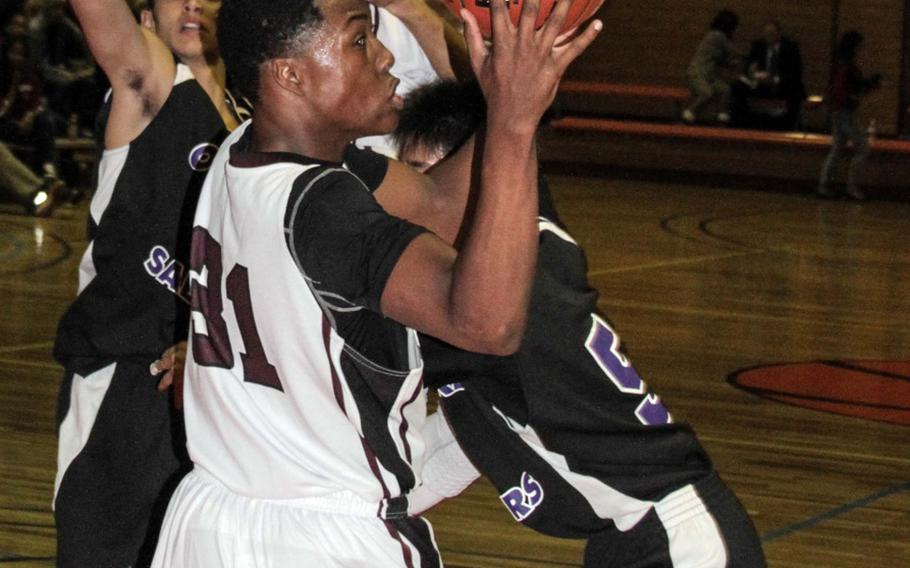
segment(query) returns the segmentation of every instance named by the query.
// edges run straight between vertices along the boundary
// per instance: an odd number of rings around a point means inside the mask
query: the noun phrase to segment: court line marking
[[[51,341],[47,341],[41,342],[0,347],[0,354],[6,354],[33,349],[38,349],[53,346],[55,342]]]
[[[763,254],[767,251],[762,250],[760,251],[749,251],[710,255],[704,255],[642,264],[601,270],[591,271],[588,275],[594,277],[604,275],[634,271],[655,269],[688,264],[746,256]]]
[[[30,266],[19,269],[4,271],[0,271],[0,278],[29,274],[53,267],[67,260],[73,254],[73,247],[67,239],[51,231],[49,226],[46,231],[42,225],[38,225],[43,232],[45,238],[47,238],[58,243],[62,250],[56,257],[40,261]],[[18,221],[0,219],[0,225],[12,226],[25,231],[34,231],[37,226],[33,223],[29,224]]]
[[[864,497],[834,508],[830,510],[778,529],[766,533],[761,536],[762,542],[766,544],[791,535],[800,531],[811,528],[821,523],[863,507],[889,496],[906,491],[910,491],[910,481],[894,485]]]
[[[54,362],[27,361],[16,359],[10,359],[0,358],[0,364],[8,366],[24,367],[33,368],[53,370],[63,370],[62,366]]]

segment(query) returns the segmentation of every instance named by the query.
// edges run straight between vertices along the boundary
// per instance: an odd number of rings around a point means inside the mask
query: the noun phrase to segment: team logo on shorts
[[[450,397],[457,393],[465,390],[463,386],[459,383],[453,383],[443,386],[438,389],[438,393],[440,397],[446,398]]]
[[[544,492],[542,487],[528,472],[522,472],[520,485],[512,488],[501,495],[500,498],[513,517],[519,522],[521,522],[533,513],[536,508],[541,504],[544,498]]]
[[[196,171],[207,172],[218,150],[218,146],[210,143],[202,143],[193,148],[188,157],[188,161],[191,168]]]

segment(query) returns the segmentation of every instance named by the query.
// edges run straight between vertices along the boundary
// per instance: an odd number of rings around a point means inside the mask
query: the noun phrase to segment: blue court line
[[[773,531],[768,532],[761,536],[762,543],[768,543],[787,536],[804,529],[810,528],[824,521],[868,505],[876,501],[894,494],[906,491],[910,491],[910,480],[887,488],[865,497],[843,505],[821,514],[811,517],[807,519]]]

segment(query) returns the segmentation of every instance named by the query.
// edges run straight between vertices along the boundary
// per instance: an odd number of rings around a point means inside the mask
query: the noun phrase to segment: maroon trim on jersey
[[[399,542],[402,550],[402,555],[406,565],[410,568],[414,568],[412,553],[410,549],[404,541],[395,525],[390,520],[384,520],[384,524],[392,537],[394,539]]]
[[[331,324],[323,313],[322,322],[323,320],[323,340],[325,349],[331,372],[333,391],[337,403],[347,417],[343,394],[343,390],[332,360],[330,345]]]
[[[253,168],[282,163],[294,163],[304,165],[326,165],[336,167],[342,167],[343,163],[315,159],[299,154],[291,152],[261,152],[249,150],[251,143],[251,129],[247,129],[238,141],[231,146],[229,160],[230,165],[240,168]]]
[[[240,168],[253,168],[282,163],[294,163],[304,165],[329,165],[337,167],[341,167],[343,163],[339,162],[322,161],[290,152],[251,152],[235,150],[232,148],[229,160],[230,165]]]
[[[361,441],[365,456],[372,472],[379,482],[383,491],[383,497],[387,500],[390,496],[390,491],[385,483],[380,470],[378,461],[375,454],[367,443],[365,438],[361,435]]]
[[[342,385],[332,361],[330,345],[331,329],[331,325],[324,313],[322,318],[323,326],[323,340],[331,372],[333,391],[336,401],[345,416],[349,418],[346,409],[344,401]],[[372,472],[380,484],[385,499],[390,498],[390,491],[385,483],[375,454],[368,445],[364,437],[359,435],[364,452],[365,457]]]
[[[404,415],[404,409],[416,400],[423,388],[423,383],[422,378],[418,382],[417,386],[411,396],[400,408],[401,423],[399,429],[399,435],[405,451],[405,459],[409,465],[412,461],[411,450],[408,442],[406,436],[409,424]]]
[[[434,542],[429,524],[425,519],[418,516],[385,521],[387,528],[394,538],[402,542],[406,562],[410,566],[414,565],[410,550],[401,539],[405,539],[417,552],[420,568],[440,568],[441,562],[439,552]]]

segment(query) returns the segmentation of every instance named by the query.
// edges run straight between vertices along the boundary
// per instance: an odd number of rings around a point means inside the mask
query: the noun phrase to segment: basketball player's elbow
[[[461,322],[460,328],[469,345],[465,347],[474,352],[500,356],[506,356],[511,355],[518,351],[522,341],[526,325],[526,317],[520,316],[515,316],[507,318],[496,318],[486,314],[487,316]]]

